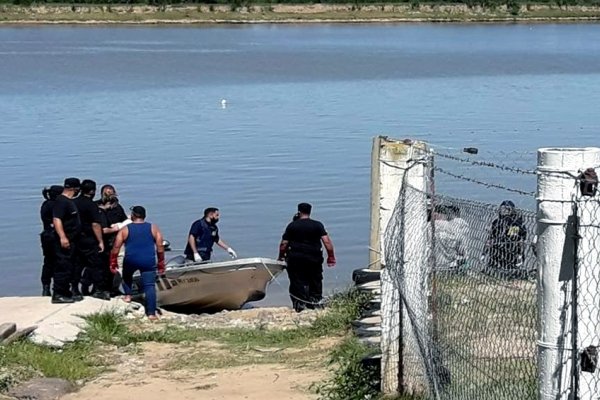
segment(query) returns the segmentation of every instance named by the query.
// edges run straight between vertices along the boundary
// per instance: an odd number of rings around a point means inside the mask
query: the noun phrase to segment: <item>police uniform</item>
[[[500,207],[505,207],[508,211],[505,215],[501,214],[498,218],[493,221],[488,241],[489,249],[489,258],[488,267],[493,270],[510,270],[514,271],[519,268],[519,264],[523,262],[525,249],[525,242],[527,238],[527,230],[521,217],[517,213],[513,203],[509,201],[504,201]]]
[[[217,225],[207,222],[205,217],[194,222],[191,227],[188,237],[191,235],[195,238],[196,248],[203,261],[210,260],[214,243],[219,242],[219,233]],[[190,260],[194,260],[194,253],[188,242],[185,249],[186,258]]]
[[[77,256],[78,262],[74,271],[72,283],[73,287],[78,289],[84,268],[86,279],[83,283],[88,286],[92,284],[95,291],[100,291],[105,286],[102,259],[99,252],[99,244],[93,230],[93,223],[101,225],[102,221],[100,210],[95,202],[89,196],[81,195],[74,200],[78,210],[81,222],[81,233],[78,238],[77,243]]]
[[[328,234],[321,222],[307,218],[292,221],[287,227],[281,239],[288,242],[286,257],[288,277],[290,282],[289,291],[292,302],[296,311],[300,311],[305,308],[314,308],[314,304],[322,301],[322,288],[323,272],[322,265],[324,260],[320,239]]]
[[[55,249],[56,261],[54,273],[54,295],[68,297],[72,296],[70,285],[73,280],[73,276],[76,271],[76,245],[77,239],[81,231],[81,225],[78,210],[73,200],[61,194],[57,197],[56,202],[53,208],[53,217],[61,220],[65,234],[70,242],[70,247],[66,249],[61,246],[60,239],[55,232]]]
[[[46,199],[42,204],[40,211],[40,215],[43,227],[40,237],[43,257],[43,261],[41,277],[41,282],[43,286],[43,295],[50,296],[50,287],[53,275],[56,261],[55,250],[55,234],[53,222],[53,209],[56,202],[56,197],[62,193],[63,187],[55,185],[48,189],[44,189],[44,196]]]

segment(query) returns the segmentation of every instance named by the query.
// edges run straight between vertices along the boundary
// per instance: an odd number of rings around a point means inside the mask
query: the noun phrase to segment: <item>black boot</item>
[[[51,302],[54,304],[62,304],[73,303],[75,302],[73,298],[59,295],[53,295],[52,298]]]
[[[110,295],[108,292],[100,291],[94,291],[91,296],[98,299],[105,300],[110,300]]]
[[[51,295],[50,285],[43,285],[42,296],[46,297],[50,297]]]
[[[83,297],[79,289],[75,285],[72,290],[72,299],[77,302],[83,300]]]

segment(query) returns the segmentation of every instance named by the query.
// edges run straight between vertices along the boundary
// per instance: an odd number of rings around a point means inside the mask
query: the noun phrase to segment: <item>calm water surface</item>
[[[209,205],[222,208],[221,234],[242,257],[276,257],[279,237],[301,200],[314,203],[314,217],[323,220],[337,248],[339,266],[324,275],[327,291],[349,284],[351,270],[367,263],[371,137],[379,134],[425,139],[442,149],[478,146],[482,157],[527,167],[535,166],[535,149],[542,146],[587,146],[600,144],[600,40],[600,25],[419,25],[367,25],[168,27],[1,27],[0,34],[0,200],[1,269],[0,296],[38,294],[41,253],[39,246],[41,188],[71,175],[116,185],[123,205],[143,204],[147,208],[150,220],[158,224],[175,248],[183,248],[190,223]],[[506,194],[440,179],[438,191],[494,202]],[[533,192],[535,182],[529,177],[499,175],[493,170],[485,177]],[[264,304],[287,304],[285,276],[272,286]],[[523,206],[532,207],[533,199],[516,199]]]

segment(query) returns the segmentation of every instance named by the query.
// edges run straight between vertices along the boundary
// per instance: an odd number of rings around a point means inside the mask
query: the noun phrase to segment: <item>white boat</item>
[[[184,256],[177,256],[167,262],[165,274],[157,278],[156,286],[158,306],[176,312],[190,313],[213,312],[239,309],[248,302],[262,300],[265,296],[268,285],[284,270],[285,266],[284,262],[266,258],[253,258],[239,259],[222,262],[204,262],[198,263],[187,261]],[[143,291],[139,285],[139,275],[135,275],[133,288],[134,295],[140,297]]]

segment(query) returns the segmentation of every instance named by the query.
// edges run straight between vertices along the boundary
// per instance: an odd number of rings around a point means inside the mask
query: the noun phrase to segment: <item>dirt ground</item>
[[[255,365],[198,371],[161,372],[156,370],[142,371],[135,373],[124,371],[111,372],[89,383],[76,393],[70,394],[62,398],[66,400],[128,400],[137,398],[149,400],[165,400],[169,399],[188,400],[202,399],[206,400],[237,399],[262,400],[276,398],[280,399],[301,400],[316,399],[316,394],[312,393],[309,388],[312,383],[322,378],[323,374],[319,371],[301,370],[278,364],[268,364],[266,365]]]
[[[326,358],[330,350],[339,339],[333,338],[321,338],[304,347],[274,348],[251,347],[241,350],[233,350],[218,342],[204,341],[195,343],[169,344],[149,342],[123,348],[109,347],[103,352],[112,366],[97,378],[87,383],[77,392],[60,398],[66,400],[126,400],[141,398],[148,400],[237,399],[260,400],[270,399],[309,400],[318,398],[312,386],[316,382],[321,382],[328,377]],[[243,320],[251,320],[256,318],[252,311],[228,314],[229,321],[235,321],[243,315]],[[277,315],[277,320],[288,318],[292,313],[280,311],[266,314]],[[208,325],[220,317],[214,316],[200,320]]]

